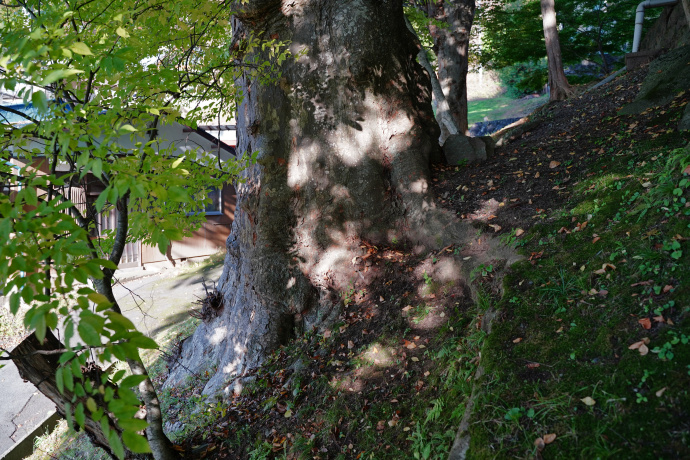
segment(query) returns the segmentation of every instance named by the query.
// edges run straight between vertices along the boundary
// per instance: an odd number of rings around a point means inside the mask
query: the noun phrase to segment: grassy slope
[[[474,303],[425,274],[404,281],[399,273],[416,272],[426,261],[402,248],[375,248],[371,266],[383,266],[381,278],[367,289],[344,293],[345,310],[331,332],[311,333],[276,352],[266,365],[248,379],[241,395],[211,405],[185,430],[186,446],[197,454],[221,458],[421,458],[446,458],[474,388],[478,393],[470,427],[472,458],[668,458],[689,457],[690,357],[687,278],[690,262],[685,240],[688,236],[687,176],[681,173],[690,160],[690,151],[675,148],[690,140],[673,129],[688,98],[680,96],[658,116],[648,113],[642,134],[631,143],[630,132],[635,117],[599,119],[596,124],[608,123],[615,134],[600,140],[587,133],[570,133],[583,142],[594,142],[596,149],[568,161],[583,161],[590,172],[573,185],[571,199],[562,207],[537,211],[537,223],[519,239],[508,232],[503,241],[518,246],[528,260],[507,269],[502,290],[495,285],[500,281],[500,263],[473,274]],[[496,308],[498,313],[489,336],[483,331],[484,316]],[[534,443],[550,433],[556,438],[540,452]],[[649,339],[645,356],[628,346]],[[559,114],[557,108],[542,113],[545,122]],[[473,379],[480,361],[485,371],[478,383]],[[463,254],[462,244],[445,250]],[[193,418],[181,412],[177,415],[190,423]]]
[[[501,315],[482,350],[486,369],[472,427],[472,458],[520,458],[542,455],[546,458],[690,458],[690,319],[688,278],[690,265],[686,240],[690,237],[688,198],[690,148],[673,148],[687,144],[689,137],[674,130],[687,97],[682,92],[670,106],[650,110],[642,117],[617,117],[601,122],[620,124],[618,135],[603,140],[601,154],[593,150],[589,176],[578,182],[567,205],[541,215],[542,223],[532,228],[520,243],[527,260],[511,267],[505,280],[505,295],[500,303]],[[648,134],[642,140],[630,142],[630,134],[640,120]],[[534,443],[547,434],[556,434],[556,441],[540,452]]]

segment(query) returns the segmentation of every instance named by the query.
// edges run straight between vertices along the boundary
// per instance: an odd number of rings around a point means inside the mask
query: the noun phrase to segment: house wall
[[[161,254],[157,247],[141,245],[141,261],[143,265],[168,261],[178,261],[195,257],[209,256],[225,248],[225,243],[229,235],[234,217],[236,202],[236,191],[232,185],[225,185],[222,190],[222,215],[209,215],[200,229],[194,232],[193,236],[172,242],[167,254]]]

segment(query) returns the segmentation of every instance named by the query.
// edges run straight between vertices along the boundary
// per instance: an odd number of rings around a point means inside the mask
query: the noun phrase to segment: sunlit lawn
[[[543,95],[537,98],[514,99],[504,95],[488,99],[481,99],[468,102],[468,121],[470,125],[474,123],[484,121],[485,117],[489,120],[496,120],[508,118],[513,118],[525,116],[541,105],[548,101],[548,95]]]

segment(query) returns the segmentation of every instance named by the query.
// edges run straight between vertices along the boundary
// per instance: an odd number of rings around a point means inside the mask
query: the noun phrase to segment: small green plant
[[[520,419],[523,415],[523,408],[514,407],[510,409],[509,409],[504,416],[504,420],[505,419],[509,421],[516,421]]]
[[[473,281],[479,278],[484,278],[491,274],[494,269],[493,265],[489,264],[489,265],[480,264],[480,265],[473,269],[470,274],[470,279]]]
[[[674,331],[668,331],[668,333],[672,338],[666,342],[660,347],[656,347],[650,351],[658,354],[660,359],[665,360],[672,360],[674,357],[673,349],[674,345],[680,344],[686,345],[690,342],[690,338],[684,334],[679,334]]]

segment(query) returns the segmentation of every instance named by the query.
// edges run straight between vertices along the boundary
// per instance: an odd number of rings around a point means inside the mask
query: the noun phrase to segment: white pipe
[[[641,40],[643,20],[644,20],[644,9],[650,8],[674,5],[679,2],[676,0],[645,0],[638,5],[636,11],[634,34],[632,52],[635,53],[639,51],[639,47]]]

